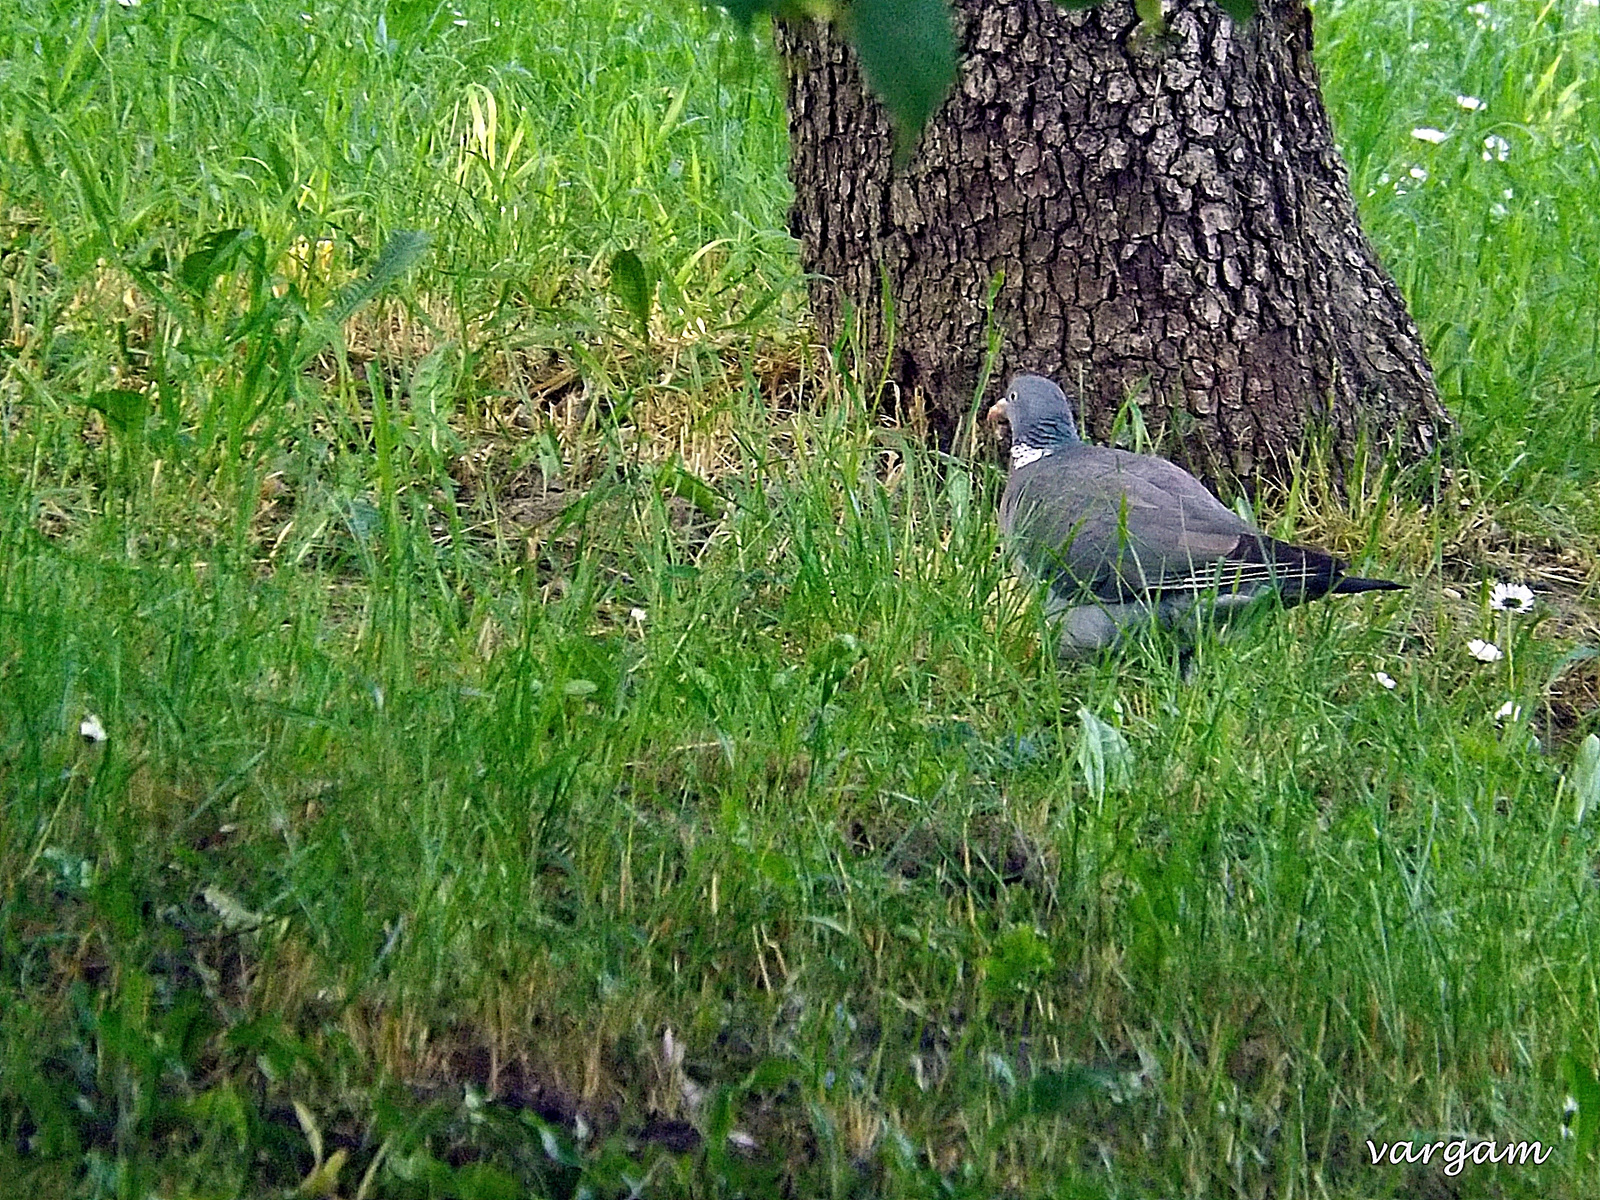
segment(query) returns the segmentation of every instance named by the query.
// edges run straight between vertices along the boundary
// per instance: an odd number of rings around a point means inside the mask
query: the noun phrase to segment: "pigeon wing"
[[[1001,522],[1024,564],[1060,592],[1088,592],[1105,601],[1121,601],[1158,592],[1225,586],[1244,564],[1229,561],[1242,540],[1256,531],[1220,503],[1195,477],[1166,460],[1108,448],[1082,445],[1058,450],[1014,472],[1002,502]]]

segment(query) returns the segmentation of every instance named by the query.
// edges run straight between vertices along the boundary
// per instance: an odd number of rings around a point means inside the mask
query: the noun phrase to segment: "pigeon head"
[[[1080,441],[1069,402],[1062,390],[1049,379],[1037,375],[1019,374],[1011,380],[1005,396],[991,407],[986,417],[991,423],[1004,419],[1010,425],[1014,463],[1023,455],[1029,455],[1029,461],[1058,448],[1076,444]]]

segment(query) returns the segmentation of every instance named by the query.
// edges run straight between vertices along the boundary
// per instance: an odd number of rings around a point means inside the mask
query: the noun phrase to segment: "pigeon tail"
[[[1407,586],[1393,581],[1379,579],[1349,576],[1344,576],[1331,590],[1333,594],[1357,594],[1372,591],[1406,590]]]
[[[1247,591],[1275,590],[1287,606],[1324,596],[1334,589],[1345,568],[1345,563],[1332,555],[1312,547],[1297,546],[1259,533],[1250,532],[1242,536],[1234,549],[1223,558],[1221,567],[1234,578],[1236,590]]]

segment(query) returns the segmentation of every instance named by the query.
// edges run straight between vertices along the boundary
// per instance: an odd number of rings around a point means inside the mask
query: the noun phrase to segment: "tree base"
[[[1250,25],[1238,28],[1209,0],[1171,2],[1166,35],[1148,35],[1127,0],[1071,12],[1048,0],[960,0],[957,15],[963,65],[956,91],[926,128],[908,166],[896,172],[888,116],[864,88],[851,51],[823,22],[778,26],[777,41],[788,68],[794,236],[799,240],[819,323],[830,340],[845,336],[847,313],[870,360],[885,365],[905,397],[918,392],[939,438],[948,443],[971,409],[994,329],[1001,335],[988,397],[1016,369],[1049,375],[1078,396],[1085,426],[1100,439],[1130,397],[1173,455],[1203,477],[1281,475],[1308,437],[1325,428],[1336,459],[1348,461],[1363,434],[1411,459],[1427,454],[1450,424],[1405,300],[1360,230],[1346,171],[1332,139],[1313,60],[1311,15],[1300,0],[1268,0]]]

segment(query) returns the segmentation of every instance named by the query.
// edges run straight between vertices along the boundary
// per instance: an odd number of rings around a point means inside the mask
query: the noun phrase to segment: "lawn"
[[[1329,546],[1410,590],[1267,614],[1180,666],[1173,641],[1151,635],[1108,659],[1062,670],[1041,653],[1039,604],[998,553],[996,456],[943,456],[881,416],[846,347],[816,346],[786,219],[785,122],[774,69],[759,39],[684,0],[348,1],[339,5],[11,0],[0,42],[0,1194],[36,1197],[982,1196],[1581,1197],[1600,1189],[1600,657],[1600,9],[1590,0],[1471,5],[1323,0],[1315,8],[1326,95],[1366,226],[1411,303],[1459,430],[1440,462],[1357,475],[1343,496],[1313,453],[1291,486],[1254,497],[1271,532]],[[1543,1164],[1372,1165],[1375,1145],[1496,1140],[1554,1148]],[[612,289],[614,257],[631,249],[655,295],[644,323]],[[1533,590],[1531,613],[1492,607],[1501,582]]]

